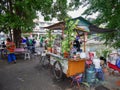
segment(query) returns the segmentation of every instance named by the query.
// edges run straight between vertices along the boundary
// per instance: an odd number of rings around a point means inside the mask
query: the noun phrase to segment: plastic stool
[[[75,82],[79,88],[80,86],[81,81],[82,83],[82,74],[74,76],[73,75],[71,85],[75,84],[73,83]]]
[[[30,54],[31,53],[27,52],[26,51],[24,59],[26,60],[27,59],[31,60],[30,59]]]

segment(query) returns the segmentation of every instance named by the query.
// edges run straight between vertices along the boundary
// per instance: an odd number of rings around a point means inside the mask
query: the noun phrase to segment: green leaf
[[[120,19],[120,4],[119,0],[81,0],[81,5],[84,6],[88,6],[88,7],[83,14],[84,15],[92,15],[96,13],[96,12],[99,13],[97,17],[93,22],[94,24],[99,25],[107,25],[103,28],[106,28],[116,30],[115,32],[104,34],[101,35],[102,39],[103,41],[103,39],[105,40],[105,44],[111,47],[111,46],[115,48],[120,48],[119,42],[120,36],[120,23],[119,25]]]

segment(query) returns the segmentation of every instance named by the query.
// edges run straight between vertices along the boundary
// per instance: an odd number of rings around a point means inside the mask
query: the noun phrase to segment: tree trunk
[[[16,45],[16,47],[20,47],[20,43],[21,35],[21,28],[14,28],[13,31],[13,39]],[[13,15],[13,10],[15,12],[13,9],[13,0],[7,0],[7,8],[8,8],[11,15]],[[19,8],[17,8],[16,12],[16,16],[17,15],[21,17],[21,12],[20,14]],[[10,33],[11,33],[11,32],[10,31]],[[12,37],[11,38],[12,40]]]
[[[11,28],[9,26],[10,38],[13,42],[12,33]]]
[[[21,29],[20,28],[16,28],[14,29],[13,30],[13,35],[14,41],[16,45],[16,47],[18,47],[19,49],[20,45],[21,41],[20,43],[21,39]]]

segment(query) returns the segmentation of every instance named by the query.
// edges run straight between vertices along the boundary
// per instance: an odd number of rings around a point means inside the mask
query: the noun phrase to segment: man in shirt
[[[8,63],[11,63],[13,61],[15,64],[16,62],[16,57],[14,53],[16,47],[14,42],[11,41],[10,38],[7,38],[6,49],[7,47],[8,55]]]

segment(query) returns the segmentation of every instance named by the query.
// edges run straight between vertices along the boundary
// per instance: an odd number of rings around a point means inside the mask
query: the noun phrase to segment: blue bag
[[[119,69],[120,67],[120,56],[116,61],[116,65]]]

